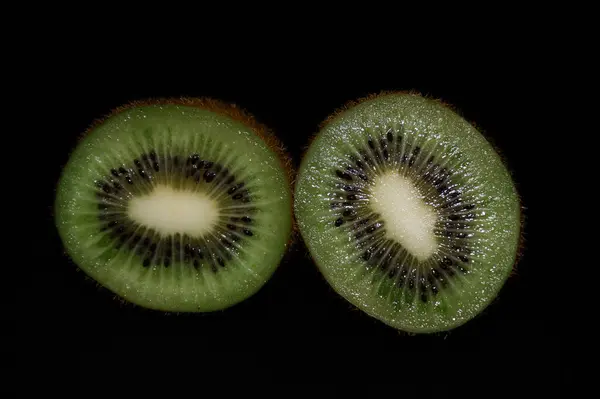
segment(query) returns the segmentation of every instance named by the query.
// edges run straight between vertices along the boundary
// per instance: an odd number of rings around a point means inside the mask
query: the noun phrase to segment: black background
[[[551,282],[536,254],[532,203],[538,180],[529,154],[534,153],[531,98],[537,95],[530,79],[537,71],[518,55],[488,60],[471,67],[404,70],[398,62],[381,62],[382,68],[364,68],[359,61],[352,66],[329,63],[317,57],[266,58],[252,53],[234,60],[207,62],[190,59],[178,60],[182,68],[153,68],[151,58],[115,58],[102,62],[93,53],[64,58],[44,73],[42,91],[53,101],[46,101],[50,129],[39,133],[39,147],[44,154],[44,189],[47,229],[37,237],[33,247],[39,249],[29,289],[33,294],[27,317],[38,333],[36,343],[45,349],[54,349],[74,363],[81,386],[97,384],[98,371],[112,369],[146,377],[181,378],[180,372],[208,380],[218,377],[251,376],[258,385],[280,381],[340,383],[352,386],[361,382],[402,386],[420,375],[427,381],[415,387],[427,391],[433,386],[461,388],[462,384],[512,387],[540,394],[556,393],[560,354],[560,333],[549,323],[551,310],[545,303],[545,288]],[[60,171],[79,136],[93,120],[126,102],[151,97],[206,96],[238,104],[276,132],[286,146],[297,167],[309,138],[324,118],[347,101],[383,90],[415,90],[441,99],[457,107],[466,118],[476,123],[503,153],[526,207],[525,250],[516,275],[507,282],[498,299],[479,317],[448,333],[419,336],[401,334],[355,309],[332,291],[321,277],[300,239],[295,243],[270,281],[254,297],[225,311],[202,315],[169,315],[124,304],[89,280],[66,258],[52,221],[52,201]]]

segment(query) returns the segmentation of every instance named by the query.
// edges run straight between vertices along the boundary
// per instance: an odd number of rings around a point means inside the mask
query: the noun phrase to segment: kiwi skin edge
[[[230,118],[245,125],[261,139],[266,143],[268,148],[275,153],[285,174],[288,187],[290,191],[290,204],[291,228],[284,253],[281,262],[283,263],[291,248],[298,239],[296,220],[293,216],[294,188],[295,171],[291,157],[282,142],[269,127],[257,121],[254,115],[234,104],[208,97],[156,97],[130,101],[111,110],[102,117],[94,119],[90,124],[78,137],[68,153],[69,157],[77,146],[79,142],[98,126],[105,122],[109,118],[129,109],[142,106],[157,105],[180,105],[194,107],[210,111]],[[119,302],[121,306],[136,308],[155,313],[178,314],[183,312],[167,312],[140,306],[107,290],[103,285],[84,273],[84,280],[94,284],[97,290],[109,292],[113,299]],[[53,205],[50,211],[52,220],[56,220],[56,209]],[[56,198],[57,190],[60,179],[55,183],[54,197]],[[70,259],[64,247],[61,252],[66,259]],[[77,272],[83,271],[71,261]],[[204,313],[195,313],[201,317]]]
[[[516,196],[519,203],[519,226],[518,239],[515,257],[511,271],[503,287],[505,287],[507,282],[518,275],[517,267],[523,256],[526,249],[524,232],[526,215],[523,200],[519,192],[519,185],[514,176],[514,170],[510,167],[506,157],[496,144],[491,138],[489,134],[473,121],[465,117],[459,108],[453,105],[445,102],[438,98],[423,94],[416,90],[383,90],[377,93],[373,93],[346,102],[328,115],[318,126],[316,131],[309,138],[303,147],[301,157],[301,162],[298,169],[301,170],[306,161],[306,155],[312,143],[322,129],[344,112],[349,109],[364,102],[385,96],[402,94],[419,96],[435,102],[451,110],[459,115],[480,132],[497,153],[502,163],[506,168],[512,180],[515,187]],[[473,318],[455,326],[448,330],[442,331],[423,332],[415,333],[409,331],[397,330],[400,335],[432,335],[437,336],[441,335],[445,336],[463,325],[467,322],[481,317],[488,311],[493,304],[497,303],[500,296],[500,291],[481,312]],[[363,311],[354,305],[348,302],[349,309],[358,311],[369,317],[373,317],[368,313]],[[295,212],[293,225],[297,227],[297,222]],[[321,278],[328,285],[329,285],[323,274]],[[385,323],[381,323],[389,328],[394,328]],[[312,258],[311,253],[307,253],[308,257]],[[301,235],[299,231],[295,234]],[[331,290],[338,296],[337,292]],[[313,267],[317,266],[313,262]]]

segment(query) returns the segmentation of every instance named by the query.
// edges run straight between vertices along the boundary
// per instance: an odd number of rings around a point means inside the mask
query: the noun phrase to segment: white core
[[[213,200],[201,193],[197,192],[175,190],[167,186],[158,186],[147,196],[135,197],[129,202],[128,213],[130,218],[165,235],[178,233],[193,236],[199,236],[209,231],[217,220],[219,215],[218,205]]]
[[[372,201],[374,210],[382,216],[387,234],[401,244],[414,256],[420,260],[425,260],[436,251],[438,244],[434,232],[434,227],[437,219],[437,215],[432,207],[425,203],[421,194],[409,178],[403,176],[398,173],[392,172],[380,176],[375,183],[372,192]]]

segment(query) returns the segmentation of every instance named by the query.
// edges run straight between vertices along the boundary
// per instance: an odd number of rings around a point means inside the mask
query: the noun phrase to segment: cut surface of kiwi
[[[296,182],[294,208],[299,230],[317,266],[334,290],[366,313],[399,330],[421,333],[451,330],[475,317],[495,298],[511,272],[517,256],[521,230],[520,201],[511,176],[495,149],[475,127],[441,102],[410,93],[385,93],[353,104],[329,118],[315,137],[302,161]]]
[[[55,205],[55,222],[66,252],[81,269],[100,284],[132,303],[148,308],[181,312],[199,312],[225,309],[250,297],[264,285],[278,266],[285,252],[291,235],[292,207],[287,158],[273,135],[250,116],[234,106],[208,99],[166,99],[133,103],[118,109],[90,128],[72,152],[59,180]]]

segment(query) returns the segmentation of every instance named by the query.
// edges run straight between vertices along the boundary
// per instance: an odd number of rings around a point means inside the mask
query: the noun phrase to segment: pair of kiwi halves
[[[450,330],[477,316],[497,295],[516,263],[521,233],[520,201],[511,176],[495,149],[476,128],[443,103],[411,93],[384,93],[355,102],[328,118],[303,157],[292,196],[291,160],[275,136],[249,114],[232,105],[205,99],[169,99],[135,103],[119,108],[91,127],[74,149],[59,180],[55,210],[56,225],[68,255],[89,276],[125,300],[146,308],[177,312],[205,312],[228,308],[252,296],[270,279],[286,252],[293,234],[294,221],[320,272],[336,292],[362,311],[399,330],[422,333]]]

